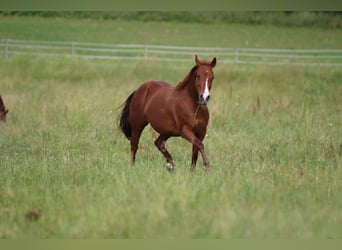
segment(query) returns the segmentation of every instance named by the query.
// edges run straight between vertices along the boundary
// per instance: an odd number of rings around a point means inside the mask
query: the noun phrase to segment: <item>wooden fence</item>
[[[152,45],[130,44],[113,44],[93,43],[66,41],[36,41],[8,39],[0,39],[0,53],[6,58],[13,55],[26,55],[39,56],[62,57],[78,57],[98,59],[123,60],[143,60],[166,61],[192,61],[195,54],[197,54],[201,57],[209,57],[216,56],[221,62],[238,65],[243,64],[291,65],[324,66],[342,66],[342,49],[271,49],[249,48],[217,48],[195,47]]]

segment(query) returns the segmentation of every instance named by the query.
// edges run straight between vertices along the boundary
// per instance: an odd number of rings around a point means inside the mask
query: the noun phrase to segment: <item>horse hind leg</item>
[[[140,137],[144,128],[147,124],[145,124],[145,125],[138,129],[134,128],[132,128],[132,133],[130,141],[131,149],[131,164],[134,165],[136,157],[136,155],[137,149],[138,151]]]
[[[170,171],[174,170],[174,166],[172,157],[168,151],[167,150],[165,146],[165,144],[167,140],[169,137],[167,136],[159,135],[159,137],[155,140],[155,144],[159,150],[160,150],[167,162],[167,169]]]
[[[138,151],[138,146],[141,133],[140,134],[134,133],[132,133],[130,144],[131,144],[131,165],[134,165],[135,163],[136,155],[137,149]]]

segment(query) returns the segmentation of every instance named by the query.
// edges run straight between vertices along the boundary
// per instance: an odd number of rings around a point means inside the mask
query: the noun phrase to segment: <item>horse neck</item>
[[[195,87],[195,77],[191,75],[188,75],[183,81],[178,84],[175,88],[176,91],[179,92],[177,95],[184,95],[191,97],[194,101],[196,104],[198,100],[198,96]]]
[[[178,83],[175,87],[177,90],[181,90],[185,88],[191,81],[193,81],[195,73],[198,67],[196,64],[196,67],[195,65],[182,81]]]

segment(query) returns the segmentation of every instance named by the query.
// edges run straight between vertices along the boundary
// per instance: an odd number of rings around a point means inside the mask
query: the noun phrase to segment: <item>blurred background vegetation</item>
[[[78,11],[74,12],[66,11],[0,11],[0,16],[34,16],[54,18],[69,18],[113,20],[132,20],[145,22],[150,21],[166,22],[171,21],[181,22],[212,23],[235,23],[255,25],[266,24],[270,25],[293,26],[301,27],[308,26],[323,28],[338,29],[342,28],[342,12],[338,11],[328,11],[298,12],[294,11],[272,12],[262,12],[258,11],[250,12],[214,12],[196,11],[198,12],[178,11],[146,11],[124,12],[116,12]]]

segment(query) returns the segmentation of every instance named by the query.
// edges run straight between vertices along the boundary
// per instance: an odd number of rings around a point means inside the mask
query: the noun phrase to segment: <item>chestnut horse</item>
[[[209,114],[207,106],[210,96],[210,92],[214,76],[213,69],[216,64],[215,56],[211,62],[204,61],[200,61],[196,54],[195,59],[196,64],[191,70],[185,78],[174,87],[166,82],[158,81],[148,81],[144,83],[128,97],[124,104],[122,111],[119,117],[119,125],[126,137],[130,140],[131,148],[131,160],[133,165],[134,163],[140,137],[144,128],[149,122],[153,129],[159,133],[159,137],[155,140],[155,144],[167,161],[167,169],[171,171],[174,167],[172,157],[165,147],[165,143],[171,137],[180,136],[193,144],[191,171],[195,168],[198,156],[198,152],[200,152],[207,172],[211,171],[209,164],[202,142],[206,134],[206,129],[209,119]]]
[[[1,94],[0,97],[0,122],[5,122],[6,120],[6,114],[7,114],[9,110],[7,109],[6,108],[2,99]]]

